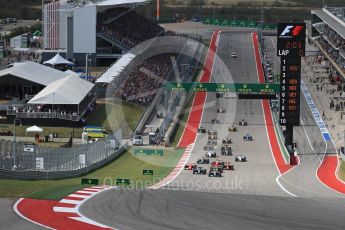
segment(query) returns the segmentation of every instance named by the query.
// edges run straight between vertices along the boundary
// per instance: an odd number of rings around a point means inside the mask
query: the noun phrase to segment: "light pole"
[[[85,61],[86,65],[85,63],[86,68],[85,73],[86,71],[86,81],[88,77],[88,63],[90,60],[90,68],[91,66],[91,60],[92,62],[91,57],[92,54],[90,53],[86,53]],[[90,59],[89,57],[90,55]]]
[[[17,118],[15,118],[14,121],[14,133],[13,131],[14,135],[14,164],[12,169],[14,170],[12,171],[15,171],[17,167],[16,164],[16,122],[19,121],[20,126],[22,126],[22,122],[21,119]]]

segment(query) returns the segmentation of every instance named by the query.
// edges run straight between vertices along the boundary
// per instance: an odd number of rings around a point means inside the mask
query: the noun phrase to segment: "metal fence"
[[[63,178],[70,174],[72,176],[77,172],[82,172],[86,169],[96,169],[95,166],[105,164],[119,155],[125,150],[125,145],[121,146],[121,137],[122,129],[115,133],[115,134],[96,142],[79,145],[69,148],[56,148],[39,146],[29,143],[0,140],[0,178],[2,177],[1,173],[12,179],[16,174],[24,176],[18,172],[28,173],[28,175],[37,175],[27,179],[41,179],[36,176],[38,175],[44,175],[43,178],[49,177],[49,173],[54,173],[55,176],[60,175],[62,176],[58,178]],[[41,172],[39,173],[32,173],[34,172]]]

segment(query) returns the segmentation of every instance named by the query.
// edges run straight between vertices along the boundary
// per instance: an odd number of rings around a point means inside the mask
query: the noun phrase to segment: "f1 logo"
[[[295,26],[286,26],[284,30],[281,34],[281,36],[285,36],[286,34],[290,33],[291,29]]]
[[[292,29],[292,36],[298,36],[300,34],[304,27],[299,25],[298,26],[294,26],[288,25],[288,27],[287,25],[283,31],[280,36],[287,36],[285,35],[290,34],[290,33]]]

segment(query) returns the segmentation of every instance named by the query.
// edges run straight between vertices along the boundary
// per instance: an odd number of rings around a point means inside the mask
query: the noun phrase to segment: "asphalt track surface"
[[[1,213],[0,217],[0,221],[1,225],[0,224],[0,229],[4,229],[23,230],[31,230],[44,229],[44,228],[37,225],[31,223],[23,219],[13,212],[13,208],[12,207],[14,203],[14,201],[10,199],[5,198],[1,198],[0,201],[0,213]]]
[[[260,100],[251,100],[217,99],[215,93],[208,93],[203,113],[201,125],[207,129],[215,129],[218,133],[218,143],[215,150],[218,155],[217,157],[235,164],[235,171],[225,171],[222,178],[212,178],[202,175],[194,175],[189,171],[184,171],[171,183],[166,186],[172,189],[201,191],[246,194],[277,195],[279,196],[286,195],[279,187],[274,179],[279,175],[273,160],[268,141],[262,108],[262,104]],[[230,71],[231,77],[223,75],[222,65],[216,59],[213,71],[211,81],[218,82],[231,82],[231,78],[236,82],[258,82],[258,76],[257,72],[251,33],[240,33],[222,32],[220,36],[217,52],[218,57],[223,61]],[[205,154],[204,147],[207,141],[207,134],[198,134],[190,160],[194,162]],[[220,157],[221,140],[226,137],[231,138],[233,142],[232,147],[234,156]],[[233,161],[236,154],[242,154],[246,156],[249,162],[238,163]],[[245,142],[241,139],[247,134],[253,135],[254,142]],[[238,130],[237,132],[229,133],[227,128],[233,124],[235,124]],[[245,118],[248,122],[248,127],[239,126],[238,121]],[[216,110],[219,105],[225,107],[226,113],[218,114]],[[211,124],[211,119],[217,117],[221,124]],[[237,52],[238,58],[231,58],[231,52]],[[206,165],[208,170],[210,165]]]
[[[102,193],[94,198],[89,202],[82,206],[82,213],[87,216],[91,217],[95,220],[118,229],[129,230],[135,230],[139,229],[146,230],[187,229],[234,229],[238,230],[245,229],[261,229],[265,230],[288,229],[344,229],[345,223],[344,214],[344,205],[339,205],[339,199],[307,199],[286,197],[231,194],[216,194],[200,192],[157,190],[146,190],[142,191],[134,190],[125,191],[117,190]]]
[[[294,197],[283,191],[276,182],[276,178],[279,174],[275,166],[271,153],[264,124],[262,105],[259,100],[242,100],[234,101],[222,99],[216,99],[214,94],[208,93],[202,119],[202,125],[208,129],[214,127],[218,132],[218,141],[228,135],[227,128],[230,124],[244,118],[248,120],[248,127],[238,127],[238,133],[230,133],[229,137],[233,140],[233,150],[235,155],[239,153],[246,155],[248,159],[248,163],[235,163],[235,171],[225,172],[222,178],[211,178],[201,175],[194,175],[189,171],[184,171],[171,183],[159,190],[125,190],[115,189],[99,194],[82,206],[81,211],[84,215],[98,222],[121,229],[345,229],[345,219],[342,215],[345,211],[345,203],[344,196],[337,193],[328,188],[319,181],[316,175],[317,170],[325,153],[330,154],[334,153],[334,146],[323,144],[320,132],[314,122],[305,101],[302,96],[302,126],[295,129],[295,138],[298,145],[301,162],[299,166],[285,173],[278,181],[291,193],[299,197]],[[217,53],[230,70],[232,78],[238,82],[257,82],[257,75],[253,48],[250,33],[221,33]],[[203,147],[207,139],[206,134],[198,134],[190,160],[194,161],[204,154]],[[241,137],[247,133],[253,135],[254,141],[250,143],[244,143]],[[222,81],[217,72],[218,66],[214,66],[213,81]],[[217,114],[216,109],[220,104],[226,108],[226,114]],[[211,125],[210,119],[218,116],[221,124]],[[236,52],[240,58],[234,60],[230,56],[231,52]],[[226,160],[235,160],[231,157],[220,157]]]

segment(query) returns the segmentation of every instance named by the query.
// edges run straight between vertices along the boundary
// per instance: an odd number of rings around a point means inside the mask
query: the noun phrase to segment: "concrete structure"
[[[47,60],[56,54],[58,49],[63,56],[79,65],[85,65],[86,62],[91,62],[91,65],[96,65],[98,59],[113,59],[112,62],[121,56],[125,48],[115,42],[111,41],[107,38],[97,35],[97,25],[102,17],[102,13],[108,10],[119,7],[126,7],[131,8],[137,5],[144,4],[150,0],[122,0],[118,1],[112,0],[91,1],[87,0],[81,1],[53,0],[43,5],[43,22],[44,44],[44,51],[42,55],[43,62]],[[116,47],[116,51],[108,52],[97,52],[98,40],[102,40],[102,43],[107,42]],[[114,15],[113,17],[118,17],[118,15]]]

